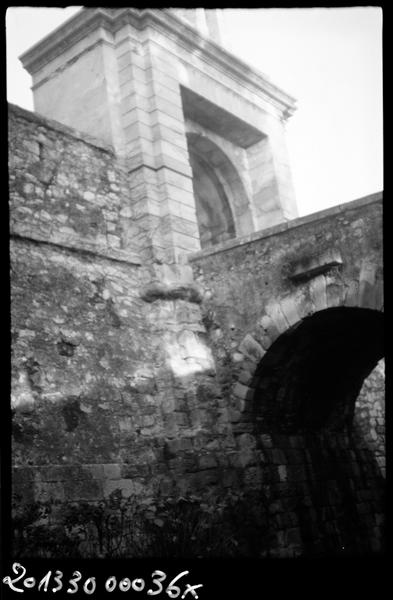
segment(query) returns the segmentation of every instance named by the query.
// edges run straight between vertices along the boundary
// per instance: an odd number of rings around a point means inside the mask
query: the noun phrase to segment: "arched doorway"
[[[225,241],[236,236],[234,221],[228,199],[223,186],[214,170],[204,158],[191,149],[189,154],[190,158],[190,163],[193,174],[193,188],[196,205],[196,213],[200,236],[201,247],[205,248]]]
[[[375,450],[366,444],[354,417],[358,397],[363,385],[383,357],[383,314],[371,309],[338,307],[324,310],[303,319],[277,338],[260,361],[250,386],[249,409],[256,439],[262,459],[263,481],[268,484],[271,502],[275,507],[274,521],[277,532],[277,553],[316,555],[361,554],[383,550],[384,481]],[[363,435],[367,430],[367,420],[363,418]],[[367,391],[362,391],[365,395],[361,405],[367,404]],[[374,384],[372,403],[377,392]]]
[[[243,181],[237,169],[224,150],[206,134],[192,130],[187,133],[188,154],[193,176],[193,188],[196,206],[196,213],[200,236],[201,247],[206,248],[222,243],[235,237],[244,235],[254,231],[254,225],[250,201]],[[192,123],[188,121],[188,127],[195,127]]]

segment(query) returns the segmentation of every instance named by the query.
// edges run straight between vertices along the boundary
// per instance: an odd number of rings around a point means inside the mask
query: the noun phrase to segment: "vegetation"
[[[15,558],[32,557],[55,558],[101,558],[164,557],[169,558],[254,557],[266,555],[269,528],[267,514],[259,492],[236,493],[230,492],[220,497],[211,495],[203,498],[196,495],[169,497],[142,498],[134,496],[124,498],[120,490],[115,490],[106,500],[94,504],[86,502],[71,503],[66,506],[50,502],[22,505],[19,498],[14,498],[13,529],[13,553]]]

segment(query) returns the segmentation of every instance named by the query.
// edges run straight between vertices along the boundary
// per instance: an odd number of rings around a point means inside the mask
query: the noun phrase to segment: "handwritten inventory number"
[[[167,576],[163,571],[156,570],[151,574],[152,582],[152,587],[146,590],[146,583],[144,579],[138,578],[132,580],[128,578],[123,578],[118,582],[115,576],[109,576],[105,583],[105,591],[112,592],[117,589],[123,592],[127,592],[131,590],[138,592],[145,591],[148,596],[155,596],[160,594],[164,591],[170,599],[180,597],[181,600],[187,597],[198,599],[196,589],[203,587],[203,584],[194,585],[186,584],[184,592],[179,586],[175,585],[180,579],[189,574],[189,571],[184,571],[172,579],[169,584],[164,590],[163,582],[166,580]],[[54,575],[50,569],[39,582],[33,577],[25,577],[27,571],[24,566],[18,563],[13,563],[12,568],[16,576],[12,579],[9,575],[3,578],[3,583],[7,585],[14,591],[23,593],[26,590],[14,584],[23,585],[27,589],[34,588],[37,584],[37,590],[45,592],[50,591],[54,593],[62,590],[65,585],[68,585],[66,592],[70,594],[74,594],[78,592],[82,585],[82,574],[78,571],[74,571],[72,577],[67,582],[63,583],[63,571],[55,570]],[[96,590],[96,577],[90,577],[84,581],[82,589],[88,595],[92,595]],[[54,584],[54,588],[49,586]]]

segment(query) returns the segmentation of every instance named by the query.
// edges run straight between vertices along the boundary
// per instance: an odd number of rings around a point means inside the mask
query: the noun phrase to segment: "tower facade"
[[[96,8],[82,10],[21,57],[24,66],[32,76],[35,110],[39,113],[99,138],[112,145],[127,172],[133,195],[129,208],[139,226],[138,245],[143,258],[166,263],[181,262],[182,255],[275,225],[297,215],[286,148],[284,122],[294,109],[294,100],[270,81],[220,46],[219,11],[200,9],[149,10]]]

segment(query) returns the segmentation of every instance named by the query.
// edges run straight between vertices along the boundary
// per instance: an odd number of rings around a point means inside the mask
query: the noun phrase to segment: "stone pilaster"
[[[142,258],[151,263],[182,263],[182,256],[200,249],[200,233],[198,225],[207,215],[198,215],[193,190],[193,174],[189,159],[190,141],[187,123],[192,121],[209,143],[222,139],[223,154],[219,166],[211,165],[223,179],[221,183],[232,205],[233,221],[242,223],[229,234],[241,236],[297,216],[285,144],[284,121],[294,108],[294,100],[265,77],[232,55],[220,45],[219,17],[216,10],[192,9],[149,10],[96,8],[83,10],[22,56],[22,61],[32,75],[36,107],[42,114],[101,138],[112,145],[127,172],[130,186],[130,200],[124,208],[133,223],[126,235],[137,243]],[[228,174],[225,144],[231,143],[231,153],[235,160]],[[214,204],[210,210],[220,210]]]

